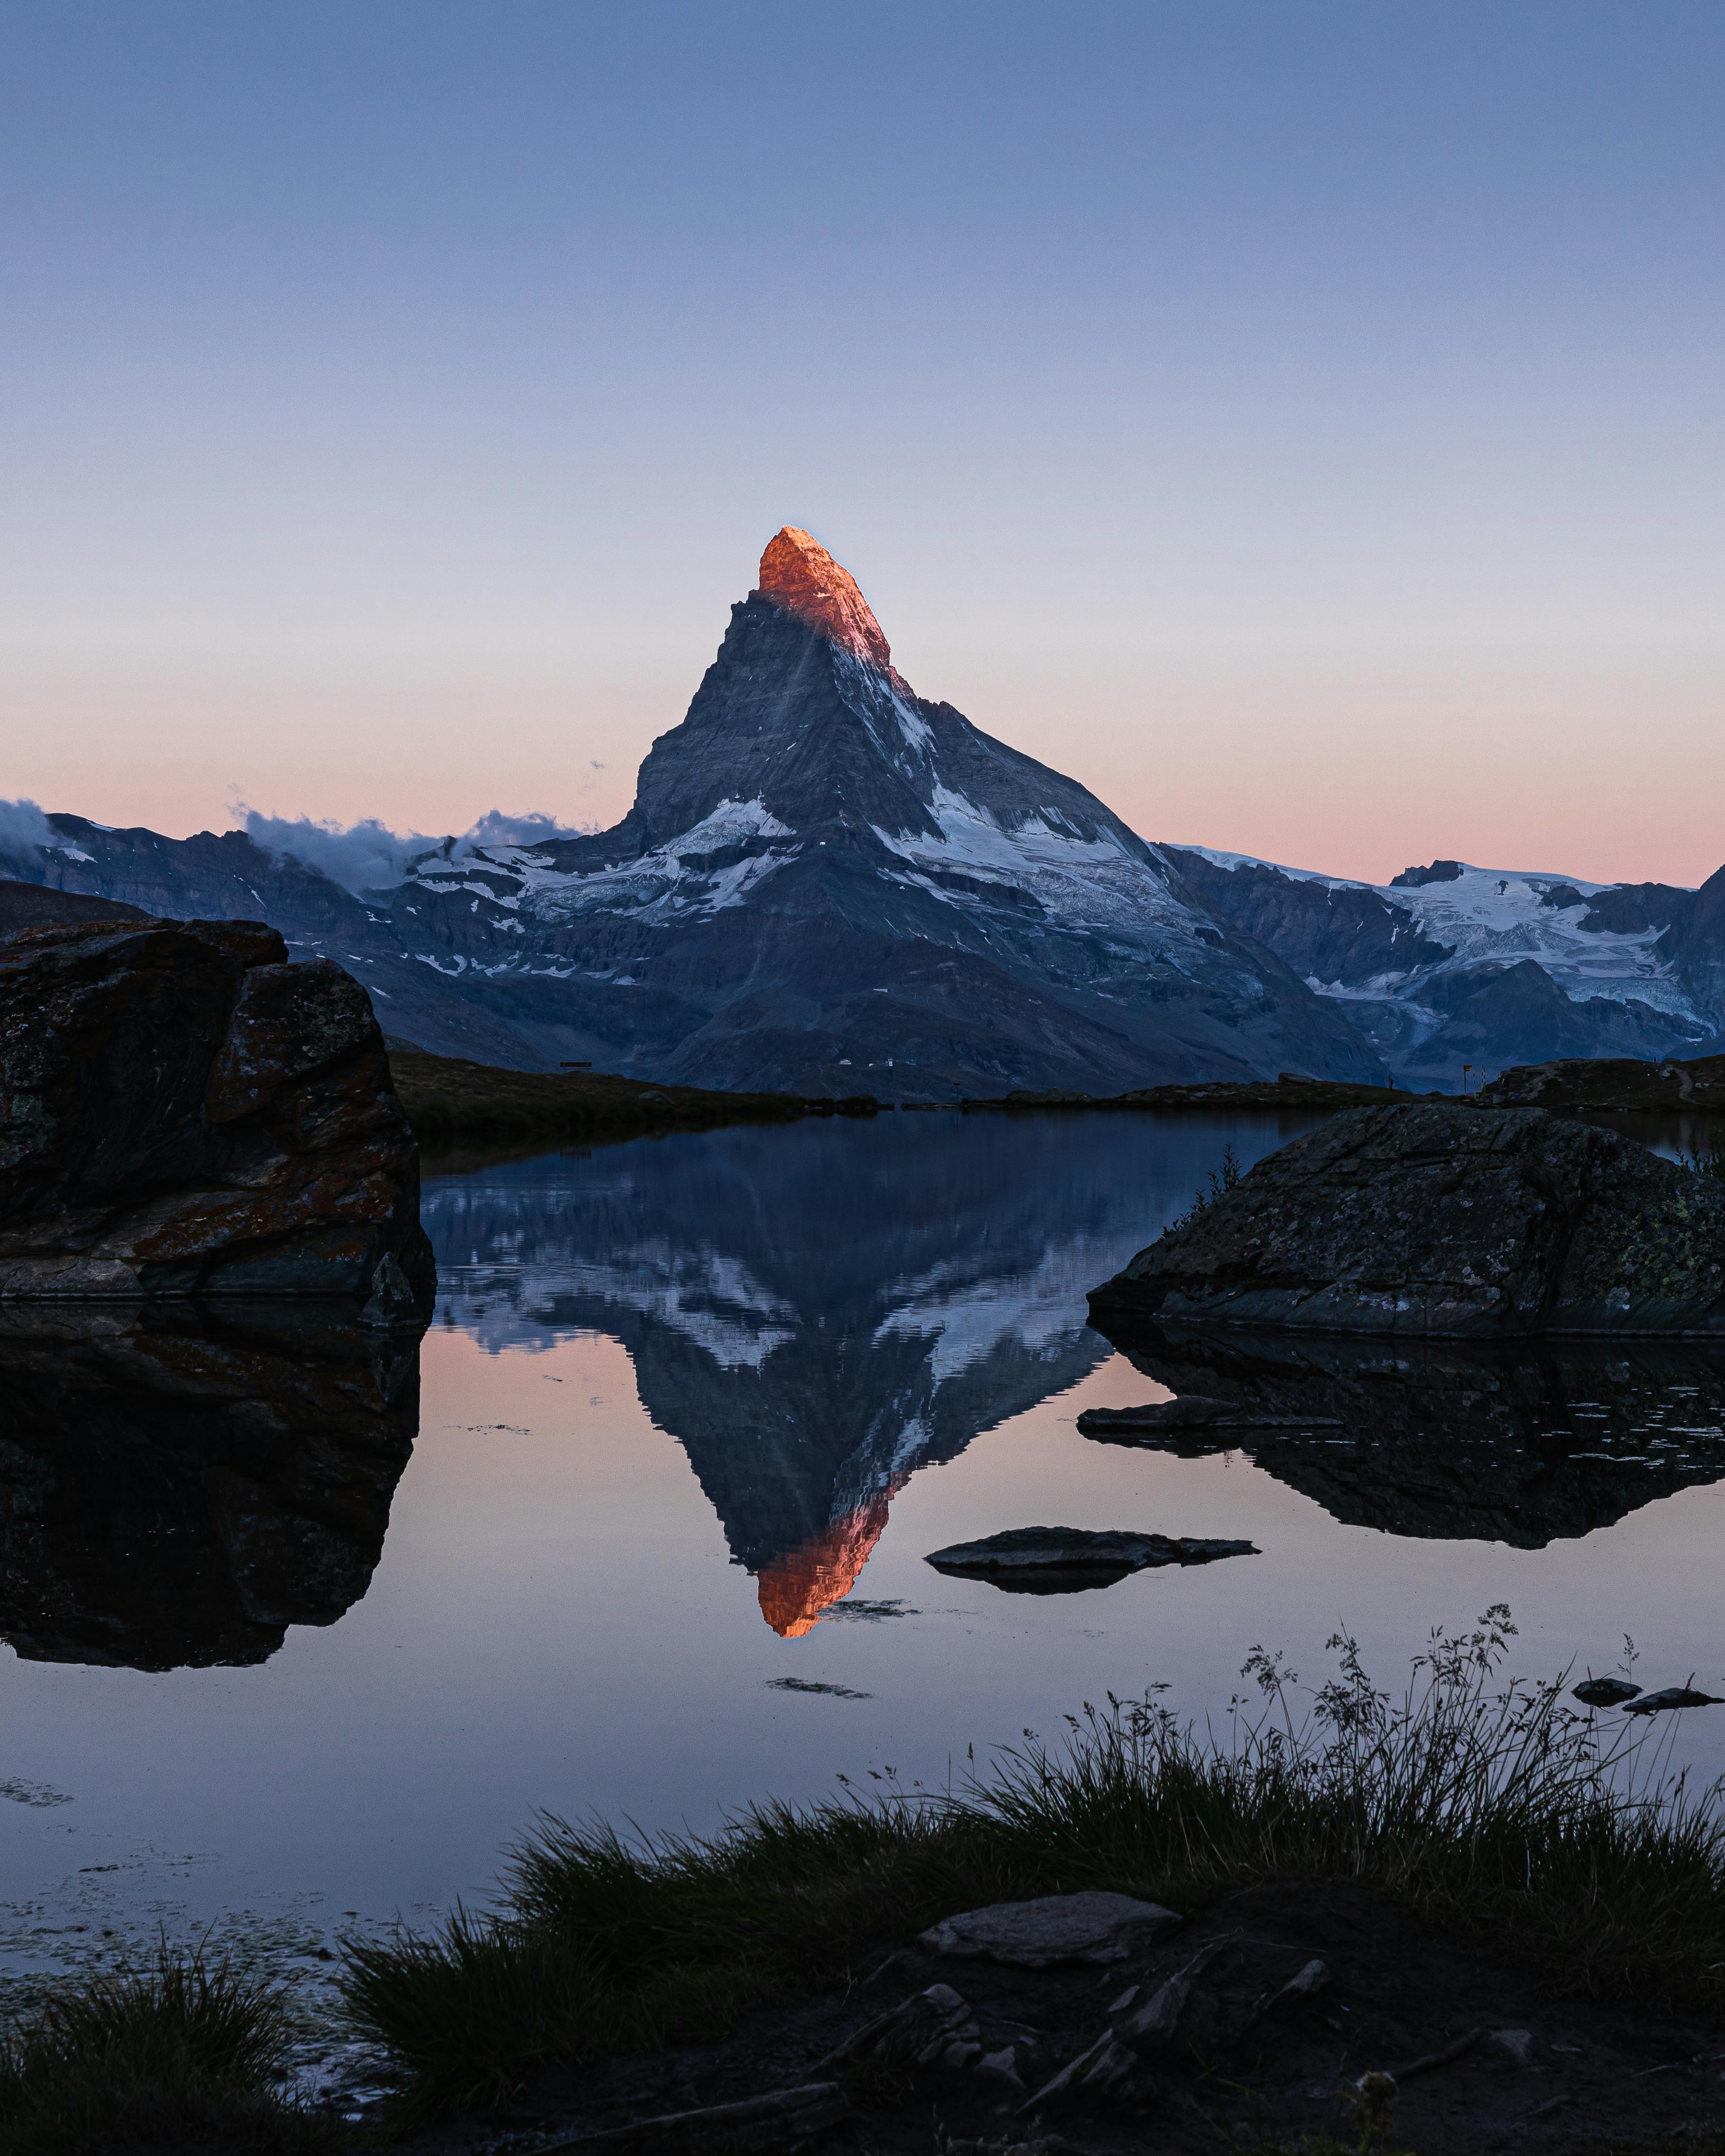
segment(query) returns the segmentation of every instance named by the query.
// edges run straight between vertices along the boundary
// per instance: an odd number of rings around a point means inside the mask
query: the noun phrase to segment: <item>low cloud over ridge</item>
[[[28,870],[28,880],[35,880],[41,872],[38,850],[53,842],[55,835],[44,812],[33,799],[0,800],[0,865],[9,871]]]
[[[493,808],[461,834],[398,834],[377,818],[363,818],[347,826],[333,820],[271,816],[237,803],[244,829],[254,844],[270,852],[294,857],[355,894],[401,883],[415,862],[432,855],[458,860],[480,847],[545,843],[574,834],[570,827],[539,811],[511,815]],[[4,823],[0,819],[0,846],[4,843]]]

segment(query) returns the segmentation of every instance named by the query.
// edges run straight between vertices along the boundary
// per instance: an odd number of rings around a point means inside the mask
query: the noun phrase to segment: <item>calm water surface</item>
[[[1451,1358],[1306,1354],[1202,1368],[1121,1353],[1086,1325],[1085,1296],[1184,1206],[1230,1142],[1247,1163],[1293,1133],[1274,1118],[899,1116],[672,1137],[427,1178],[424,1209],[441,1275],[437,1317],[421,1348],[416,1438],[410,1366],[356,1377],[338,1356],[293,1412],[323,1435],[289,1445],[267,1488],[244,1462],[196,1471],[147,1537],[85,1522],[12,1397],[0,1777],[0,1967],[44,1970],[153,1932],[216,1919],[303,1957],[341,1926],[483,1896],[501,1851],[538,1809],[701,1827],[757,1794],[812,1797],[872,1768],[927,1784],[1091,1699],[1166,1681],[1186,1710],[1224,1713],[1245,1653],[1262,1642],[1317,1679],[1327,1636],[1346,1623],[1377,1671],[1396,1679],[1430,1628],[1510,1604],[1523,1669],[1613,1666],[1633,1634],[1641,1681],[1725,1689],[1719,1556],[1725,1514],[1721,1378],[1705,1358],[1593,1355],[1481,1371]],[[1250,1538],[1260,1554],[1052,1598],[1013,1594],[933,1572],[925,1556],[946,1543],[1036,1522]],[[1224,1451],[1127,1450],[1080,1436],[1080,1410],[1228,1387],[1343,1426]],[[1725,1708],[1685,1717],[1678,1743],[1709,1774],[1725,1766]],[[145,1511],[175,1435],[126,1440]]]

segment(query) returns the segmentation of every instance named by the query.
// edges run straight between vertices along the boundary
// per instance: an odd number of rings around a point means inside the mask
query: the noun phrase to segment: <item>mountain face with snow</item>
[[[1162,847],[1216,912],[1272,950],[1356,1027],[1396,1075],[1411,1085],[1456,1086],[1468,1065],[1476,1073],[1564,1056],[1669,1057],[1715,1052],[1725,1024],[1725,869],[1697,890],[1658,884],[1604,886],[1555,874],[1488,870],[1449,860],[1408,870],[1382,886],[1323,875],[1207,848]]]
[[[393,887],[354,895],[290,855],[271,854],[238,832],[177,841],[55,816],[39,880],[172,914],[263,916],[297,945],[347,963],[372,992],[386,1033],[435,1050],[538,1068],[579,1060],[608,1070],[701,1085],[933,1100],[1029,1086],[1106,1093],[1167,1081],[1273,1075],[1284,1069],[1355,1079],[1379,1075],[1378,1055],[1348,1009],[1219,908],[1168,850],[1146,844],[1081,786],[985,735],[950,706],[918,698],[893,667],[886,639],[854,580],[805,533],[788,529],[773,539],[683,722],[652,745],[629,814],[608,833],[430,853]]]

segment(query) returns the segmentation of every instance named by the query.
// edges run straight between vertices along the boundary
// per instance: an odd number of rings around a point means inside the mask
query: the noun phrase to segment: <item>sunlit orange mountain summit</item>
[[[757,1573],[758,1604],[768,1625],[783,1637],[798,1638],[811,1631],[827,1609],[850,1593],[887,1523],[890,1502],[906,1478],[901,1476],[854,1510],[840,1514],[819,1536],[763,1565]]]
[[[863,593],[851,575],[805,531],[786,526],[770,541],[761,558],[758,586],[755,593],[813,628],[832,643],[882,670],[891,670],[890,645]]]

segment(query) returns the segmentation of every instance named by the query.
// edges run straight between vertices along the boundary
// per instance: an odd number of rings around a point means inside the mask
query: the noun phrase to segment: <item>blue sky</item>
[[[1725,859],[1721,329],[1725,12],[1693,5],[850,6],[490,4],[44,4],[0,6],[0,449],[8,477],[0,588],[7,793],[177,832],[228,821],[225,804],[446,829],[493,808],[608,822],[627,805],[639,754],[682,711],[774,528],[804,524],[858,574],[912,683],[1090,784],[1142,831],[1374,876],[1436,854],[1591,875],[1700,878]]]

